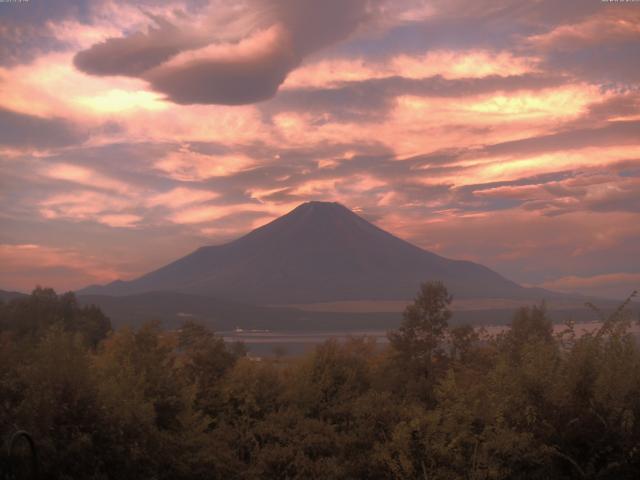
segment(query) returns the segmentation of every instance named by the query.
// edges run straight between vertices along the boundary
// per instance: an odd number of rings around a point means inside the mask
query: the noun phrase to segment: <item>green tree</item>
[[[230,346],[221,338],[205,326],[189,321],[184,324],[180,330],[178,338],[178,345],[183,354],[180,358],[181,368],[185,379],[196,388],[196,404],[198,408],[214,420],[222,407],[222,379],[226,372],[232,368],[239,357],[244,355],[234,345]]]
[[[101,433],[103,467],[109,478],[176,479],[230,478],[227,467],[232,468],[231,456],[226,444],[210,432],[211,419],[196,407],[196,386],[179,365],[178,343],[175,335],[160,330],[158,323],[149,323],[137,330],[122,328],[104,342],[94,360],[101,410],[106,420]]]
[[[509,329],[503,336],[498,339],[501,349],[508,351],[514,361],[516,361],[521,357],[523,350],[533,343],[538,343],[551,344],[555,342],[553,331],[553,322],[548,316],[545,303],[544,302],[539,305],[520,307],[515,313]]]
[[[422,283],[413,304],[407,306],[403,314],[403,321],[399,329],[388,334],[394,357],[403,370],[407,369],[415,377],[424,379],[432,384],[434,359],[442,356],[441,346],[448,327],[448,322],[452,315],[449,307],[453,299],[444,284],[438,281]]]
[[[468,360],[473,347],[479,341],[479,335],[471,325],[460,325],[450,329],[450,333],[449,337],[450,343],[450,354],[452,359],[464,362]]]
[[[95,440],[103,426],[97,395],[95,379],[91,371],[91,359],[81,335],[64,331],[59,323],[51,328],[21,357],[22,363],[16,366],[15,379],[19,395],[14,398],[12,422],[31,433],[35,439],[38,447],[40,466],[45,478],[89,478],[100,469],[101,450]]]
[[[292,379],[289,393],[293,398],[294,403],[304,410],[307,415],[316,418],[322,418],[342,428],[350,428],[350,421],[353,415],[350,410],[351,402],[368,390],[372,381],[370,365],[370,360],[373,354],[374,344],[372,340],[365,337],[351,338],[342,345],[335,339],[331,339],[316,347],[315,351],[302,362]]]
[[[65,331],[80,333],[90,346],[94,347],[111,332],[111,325],[110,321],[99,308],[93,305],[81,306],[72,291],[58,296],[53,289],[37,287],[30,296],[23,298],[15,298],[0,308],[0,330],[8,331],[20,338],[26,338],[34,340],[44,335],[52,325],[59,324]]]

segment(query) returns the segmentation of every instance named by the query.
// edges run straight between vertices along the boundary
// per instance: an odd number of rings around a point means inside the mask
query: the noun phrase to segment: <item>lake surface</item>
[[[349,338],[366,336],[375,339],[376,343],[382,346],[388,342],[386,330],[361,330],[357,331],[300,332],[290,331],[280,331],[276,332],[266,331],[225,331],[219,332],[226,342],[243,342],[251,356],[273,356],[276,350],[285,355],[299,355],[312,350],[318,345],[330,339],[335,339],[341,342],[345,341]],[[575,324],[575,331],[578,336],[597,330],[602,324],[598,322],[583,322]],[[510,327],[502,325],[490,325],[482,327],[476,327],[476,331],[483,332],[482,336],[493,336],[505,331]],[[640,336],[640,325],[633,323],[629,330],[637,336]],[[567,328],[565,324],[554,324],[554,333],[558,334]]]

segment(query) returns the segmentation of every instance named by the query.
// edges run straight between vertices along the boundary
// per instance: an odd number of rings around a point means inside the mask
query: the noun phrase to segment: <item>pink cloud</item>
[[[567,276],[546,281],[538,285],[541,287],[564,292],[580,292],[585,294],[604,295],[613,298],[624,299],[634,291],[640,290],[640,274],[636,273],[609,273],[589,276]]]
[[[57,164],[43,170],[44,175],[54,179],[67,181],[88,187],[93,187],[119,193],[126,193],[130,190],[130,186],[126,183],[102,174],[88,168],[71,164]]]
[[[289,204],[280,205],[260,204],[209,205],[192,207],[183,209],[176,212],[169,217],[174,223],[181,224],[204,224],[221,219],[230,215],[247,211],[262,212],[263,214],[262,218],[267,218],[272,219],[289,211],[297,204]],[[212,233],[215,230],[206,230],[206,226],[204,232]],[[246,232],[238,232],[239,235]]]
[[[36,244],[0,244],[0,257],[4,266],[0,272],[0,285],[27,292],[31,291],[36,285],[48,286],[53,284],[59,290],[64,291],[82,287],[98,281],[114,280],[126,273],[117,269],[112,262],[95,255],[82,253],[74,249],[54,247]]]
[[[171,190],[153,195],[147,200],[147,204],[152,207],[157,206],[162,206],[171,209],[178,209],[192,204],[205,202],[219,197],[219,194],[211,191],[205,190],[192,189],[183,187],[178,187]]]
[[[138,215],[128,214],[108,214],[106,215],[99,215],[97,218],[98,222],[112,227],[121,228],[129,228],[135,226],[144,218]]]
[[[581,22],[561,25],[548,32],[529,37],[529,41],[534,45],[546,49],[573,49],[593,45],[609,44],[636,39],[640,38],[640,13],[638,9],[630,8],[622,9],[610,8],[597,15],[592,16]]]
[[[517,209],[495,211],[483,216],[462,218],[455,212],[428,215],[427,220],[441,216],[440,222],[426,222],[423,213],[412,214],[405,209],[398,208],[383,215],[378,224],[401,237],[448,257],[472,260],[489,266],[517,281],[527,282],[526,278],[555,271],[559,268],[566,274],[584,274],[584,269],[630,266],[629,259],[634,258],[637,241],[640,236],[640,228],[635,220],[638,214],[631,212],[609,212],[605,213],[578,211],[569,213],[560,217],[550,217]]]
[[[345,82],[351,82],[400,76],[405,78],[420,79],[437,76],[447,79],[481,78],[493,75],[508,76],[536,72],[539,59],[528,57],[517,57],[511,52],[476,49],[460,50],[449,50],[435,49],[422,54],[399,54],[390,59],[376,60],[361,58],[339,58],[323,59],[305,64],[291,73],[282,86],[282,90],[300,88],[314,88],[335,86]]]
[[[255,161],[245,155],[241,154],[208,155],[195,152],[190,150],[188,146],[183,146],[180,151],[172,152],[155,162],[154,167],[158,170],[165,173],[172,178],[185,181],[201,180],[213,177],[224,176],[241,171],[255,165]]]
[[[51,196],[39,202],[38,206],[40,214],[47,219],[66,219],[76,221],[93,221],[115,227],[132,227],[142,220],[142,216],[127,212],[136,206],[137,200],[115,194],[102,193],[91,191],[80,190],[72,193],[59,194]]]

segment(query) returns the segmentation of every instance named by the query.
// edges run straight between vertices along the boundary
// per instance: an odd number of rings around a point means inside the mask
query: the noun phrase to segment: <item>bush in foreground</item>
[[[40,289],[27,299],[0,304],[0,427],[16,423],[32,432],[38,443],[44,478],[77,479],[137,478],[142,479],[417,479],[521,479],[636,478],[640,469],[640,350],[629,330],[631,319],[625,305],[603,320],[601,329],[578,337],[570,323],[562,334],[555,335],[543,306],[517,310],[510,329],[498,337],[479,339],[474,329],[448,326],[450,297],[443,284],[424,284],[414,304],[407,308],[401,328],[389,334],[390,345],[381,351],[367,338],[354,338],[344,343],[329,340],[302,358],[253,361],[203,326],[189,323],[179,332],[164,332],[153,322],[137,330],[126,328],[111,333],[100,310],[78,306],[73,297]]]

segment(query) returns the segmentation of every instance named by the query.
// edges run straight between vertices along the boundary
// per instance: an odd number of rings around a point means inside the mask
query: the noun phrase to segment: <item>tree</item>
[[[348,428],[351,415],[349,403],[369,389],[371,381],[371,372],[369,363],[375,347],[374,341],[365,337],[354,337],[341,344],[335,339],[331,339],[316,347],[315,351],[301,365],[296,378],[292,382],[293,395],[298,406],[310,416],[325,419]]]
[[[439,348],[445,336],[448,326],[448,322],[452,315],[449,306],[452,301],[452,297],[442,282],[436,281],[430,281],[422,284],[413,304],[407,306],[403,314],[403,321],[399,330],[390,332],[388,337],[397,359],[412,370],[421,372],[426,379],[431,375],[434,355],[440,353]]]
[[[81,307],[72,291],[59,295],[51,288],[36,287],[30,296],[11,300],[0,308],[0,330],[6,330],[21,338],[37,339],[46,334],[51,326],[59,324],[66,332],[80,333],[91,347],[95,348],[100,341],[105,338],[111,330],[111,325],[110,321],[99,308],[93,305]]]
[[[554,341],[552,320],[548,317],[546,306],[543,301],[539,306],[535,305],[531,306],[521,307],[515,312],[510,329],[501,340],[501,347],[510,353],[513,360],[517,360],[521,357],[523,350],[534,343],[552,344]]]
[[[221,380],[224,374],[231,369],[239,358],[244,355],[235,344],[230,346],[219,336],[209,329],[192,321],[187,321],[181,328],[178,340],[180,348],[184,354],[181,358],[181,368],[186,380],[196,387],[196,406],[205,413],[214,419],[219,412],[221,399]]]
[[[135,331],[127,327],[120,329],[102,344],[92,363],[94,375],[98,385],[99,410],[104,419],[104,426],[96,432],[101,448],[101,457],[106,478],[176,479],[195,478],[221,478],[213,469],[218,462],[218,451],[224,456],[223,448],[208,442],[209,419],[195,408],[196,388],[178,365],[176,350],[176,338],[161,331],[158,322],[150,322]],[[210,471],[207,475],[194,472]]]
[[[94,441],[96,435],[102,428],[101,412],[98,405],[95,378],[91,371],[91,359],[86,344],[79,334],[64,331],[61,324],[49,328],[35,345],[23,356],[21,364],[15,366],[15,382],[20,394],[11,399],[13,414],[9,421],[30,432],[37,444],[39,466],[44,478],[87,478],[87,474],[96,468],[102,453]]]
[[[466,361],[474,344],[479,340],[479,335],[471,325],[461,325],[451,329],[450,333],[451,351],[451,358],[455,360]]]

